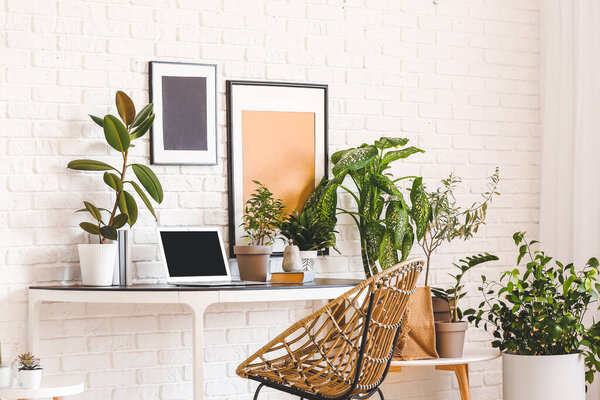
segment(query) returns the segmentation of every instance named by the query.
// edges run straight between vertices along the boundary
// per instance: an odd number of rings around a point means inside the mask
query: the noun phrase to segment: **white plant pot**
[[[23,388],[30,389],[35,389],[40,387],[41,383],[42,374],[43,370],[40,369],[36,370],[18,370],[18,379],[20,384]]]
[[[517,355],[502,353],[503,369],[503,400],[585,400],[585,371],[584,356],[580,354],[573,354],[542,356]]]
[[[118,246],[115,242],[109,244],[79,244],[78,247],[82,281],[82,285],[95,286],[112,286],[115,264]]]
[[[317,259],[318,254],[317,250],[309,250],[305,251],[300,251],[300,257],[303,271],[312,270],[314,269],[315,260]]]
[[[13,376],[12,371],[12,367],[10,366],[0,366],[0,388],[6,388],[12,386]]]

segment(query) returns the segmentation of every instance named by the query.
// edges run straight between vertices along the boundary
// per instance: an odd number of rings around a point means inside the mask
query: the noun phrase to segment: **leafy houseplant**
[[[435,321],[436,335],[436,345],[437,351],[440,357],[449,358],[455,358],[462,357],[465,333],[468,327],[468,323],[462,320],[463,314],[458,306],[459,300],[466,296],[462,279],[467,272],[472,268],[483,263],[495,260],[499,260],[497,256],[487,253],[471,256],[460,260],[460,264],[454,263],[454,267],[459,271],[455,274],[449,274],[455,281],[451,287],[445,289],[439,288],[432,288],[431,290],[435,297],[440,299],[449,305],[450,313],[450,321]]]
[[[492,200],[493,195],[500,195],[496,190],[499,180],[499,170],[497,167],[495,171],[489,178],[488,190],[482,194],[483,200],[473,204],[468,209],[458,206],[454,194],[457,184],[461,182],[460,178],[450,174],[448,178],[441,181],[442,185],[433,192],[425,192],[430,205],[427,225],[425,233],[418,241],[426,256],[426,263],[425,286],[429,281],[430,262],[433,252],[445,241],[449,242],[458,238],[465,240],[471,238],[481,225],[485,223],[486,214],[488,205]]]
[[[112,269],[108,271],[109,264],[113,263],[116,255],[116,244],[107,245],[107,240],[117,240],[117,230],[127,224],[132,227],[138,219],[138,207],[134,196],[126,188],[132,188],[156,220],[156,215],[148,196],[158,203],[163,202],[163,189],[154,172],[146,165],[128,162],[129,149],[133,146],[132,142],[144,136],[154,122],[153,105],[149,104],[137,112],[132,101],[125,93],[118,91],[116,95],[116,105],[120,119],[110,114],[102,118],[91,115],[92,120],[102,128],[107,144],[121,154],[123,162],[119,169],[100,161],[82,159],[71,161],[68,165],[69,169],[89,171],[104,171],[103,181],[114,193],[114,203],[111,209],[101,208],[88,201],[84,201],[84,207],[77,212],[88,212],[94,222],[83,222],[79,225],[84,231],[97,236],[100,244],[107,247],[101,250],[93,245],[79,245],[80,259],[82,266],[82,278],[84,284],[107,285],[112,284]],[[131,169],[139,182],[126,178],[127,169]],[[102,213],[106,213],[106,218]]]
[[[1,344],[0,347],[0,388],[5,388],[11,386],[12,382],[12,369],[10,364],[7,364],[3,363],[1,348]]]
[[[398,251],[401,251],[401,260],[406,259],[411,250],[415,235],[412,224],[414,224],[417,239],[421,240],[425,232],[429,210],[429,204],[420,177],[408,176],[394,179],[387,171],[393,162],[424,151],[415,147],[402,147],[408,143],[408,139],[400,138],[382,137],[373,144],[366,144],[334,153],[331,157],[334,179],[323,182],[313,200],[317,202],[320,218],[326,221],[333,221],[336,213],[337,197],[336,191],[338,187],[347,192],[356,203],[357,211],[339,209],[341,213],[350,215],[356,224],[360,233],[362,262],[367,278],[379,271],[376,261],[383,270],[399,262]],[[414,178],[410,195],[411,207],[407,204],[401,191],[397,184],[400,180]],[[354,190],[343,185],[345,177],[350,177],[354,185]]]
[[[529,260],[523,269],[516,268],[502,273],[499,281],[489,281],[482,275],[483,283],[479,289],[483,294],[484,300],[479,306],[479,311],[468,310],[468,320],[492,330],[494,338],[492,346],[503,351],[504,365],[515,369],[515,373],[505,372],[504,390],[513,393],[513,389],[521,386],[523,377],[518,374],[525,369],[556,372],[562,377],[557,383],[546,379],[540,379],[541,385],[550,385],[543,388],[538,386],[536,390],[554,390],[558,393],[571,393],[566,398],[583,398],[584,374],[585,363],[585,379],[591,383],[595,373],[600,370],[600,322],[589,324],[584,323],[585,314],[599,298],[600,286],[598,282],[599,264],[597,258],[591,258],[582,269],[572,265],[554,261],[542,251],[531,249],[537,241],[526,241],[524,231],[513,234],[514,243],[519,246],[518,267],[524,257]],[[529,374],[527,379],[533,383],[537,380]],[[509,398],[525,398],[521,395]]]
[[[18,356],[18,362],[19,380],[21,385],[25,388],[30,389],[39,388],[41,383],[42,371],[43,370],[38,359],[31,353],[27,352],[29,353],[24,353]]]
[[[266,281],[270,254],[272,250],[271,246],[276,238],[278,228],[284,219],[284,207],[280,199],[276,199],[267,187],[258,181],[252,181],[258,186],[245,205],[242,225],[246,233],[245,239],[251,245],[243,246],[234,246],[234,251],[238,259],[239,272],[241,280],[260,281]]]

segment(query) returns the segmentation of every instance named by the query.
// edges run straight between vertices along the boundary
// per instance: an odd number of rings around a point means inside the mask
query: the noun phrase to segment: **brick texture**
[[[441,246],[433,262],[433,283],[445,283],[451,263],[473,251],[492,251],[501,257],[497,266],[482,268],[469,277],[468,287],[474,290],[480,273],[498,275],[500,267],[513,265],[515,253],[510,236],[518,229],[537,235],[539,195],[539,0],[436,0],[363,0],[236,0],[168,1],[0,0],[0,339],[5,357],[27,350],[27,285],[73,282],[79,278],[76,244],[86,240],[77,227],[81,216],[72,214],[84,198],[109,199],[99,177],[66,170],[69,160],[88,156],[111,162],[116,159],[103,142],[103,134],[86,116],[110,111],[115,90],[126,90],[138,105],[148,101],[148,60],[218,63],[219,119],[219,166],[163,166],[156,168],[165,190],[165,202],[157,208],[160,226],[218,224],[227,232],[225,90],[225,79],[282,80],[330,84],[330,152],[388,135],[403,136],[428,151],[398,164],[392,171],[399,175],[421,174],[430,188],[451,171],[463,178],[459,199],[473,202],[497,164],[502,170],[501,194],[489,210],[488,224],[469,242]],[[190,316],[187,309],[173,305],[136,305],[51,304],[43,307],[41,354],[46,373],[81,377],[90,390],[76,399],[191,399]],[[215,399],[250,399],[254,385],[234,376],[236,364],[292,322],[316,307],[317,303],[292,302],[277,304],[241,304],[210,307],[206,315],[206,395]],[[390,375],[383,389],[388,399],[458,399],[456,384],[450,373],[416,370]],[[156,282],[162,280],[152,217],[143,209],[133,233],[136,282]],[[348,218],[340,218],[339,247],[343,254],[319,261],[318,272],[328,276],[361,276],[358,234]],[[473,366],[471,377],[474,399],[501,398],[499,362]],[[485,345],[488,336],[472,328],[468,334],[472,345]],[[148,162],[147,141],[134,150],[133,160]],[[265,399],[289,398],[266,390]],[[475,290],[465,301],[477,305]]]

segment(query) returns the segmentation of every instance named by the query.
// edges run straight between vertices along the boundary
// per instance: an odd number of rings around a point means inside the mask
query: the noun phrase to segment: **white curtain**
[[[600,257],[600,0],[541,0],[541,105],[542,139],[540,233],[543,249],[549,254],[564,262],[574,262],[581,266],[591,256]],[[600,393],[597,383],[588,395],[588,399],[600,399]]]

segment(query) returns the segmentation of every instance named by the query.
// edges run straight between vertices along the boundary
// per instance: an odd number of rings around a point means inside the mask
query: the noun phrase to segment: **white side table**
[[[389,373],[397,372],[401,372],[402,368],[407,367],[435,367],[436,370],[452,371],[456,375],[462,400],[471,400],[468,373],[468,365],[472,363],[490,361],[500,357],[500,353],[491,349],[478,350],[470,349],[465,349],[462,358],[442,358],[427,360],[409,360],[405,361],[397,360],[393,360],[390,366]]]
[[[34,389],[27,389],[18,387],[0,388],[0,399],[5,400],[20,400],[51,397],[55,400],[61,400],[64,396],[68,396],[78,394],[84,392],[84,383],[79,383],[67,382],[52,378],[43,378],[40,388]]]

